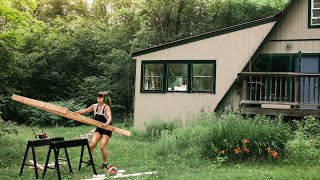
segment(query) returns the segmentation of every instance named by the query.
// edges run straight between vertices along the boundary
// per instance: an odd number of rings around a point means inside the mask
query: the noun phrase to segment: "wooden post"
[[[247,77],[243,77],[243,86],[242,97],[242,101],[243,101],[247,100],[246,96],[247,86]]]
[[[299,102],[299,82],[298,77],[293,78],[295,79],[295,91],[294,102],[298,104]],[[298,105],[293,106],[296,108],[294,109],[298,109]]]
[[[70,119],[101,128],[104,123],[98,121],[85,116],[79,114],[68,110],[67,108],[52,104],[32,99],[17,95],[13,94],[11,98],[16,101],[19,102],[26,104],[45,111],[62,116],[67,118]],[[104,129],[116,132],[118,134],[129,136],[131,136],[131,132],[129,131],[118,128],[109,125],[105,127],[104,128]]]

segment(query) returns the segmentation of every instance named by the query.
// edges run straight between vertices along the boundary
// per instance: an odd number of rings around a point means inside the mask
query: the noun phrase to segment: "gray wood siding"
[[[286,17],[281,25],[277,30],[271,39],[272,40],[283,40],[281,41],[270,41],[263,50],[262,53],[295,53],[301,51],[304,53],[320,53],[320,41],[315,39],[320,39],[320,28],[314,28],[308,29],[308,0],[298,0],[293,6],[291,10]],[[289,43],[291,44],[291,48],[288,48],[287,45]]]
[[[201,110],[209,112],[213,112],[217,105],[231,86],[234,81],[237,77],[237,73],[241,72],[241,71],[273,26],[275,22],[265,24],[261,25],[206,39],[166,49],[139,56],[135,57],[136,61],[136,71],[134,113],[134,127],[138,129],[143,129],[147,123],[153,120],[161,120],[166,121],[180,119],[183,123],[193,118],[193,116]],[[141,60],[216,60],[216,94],[194,93],[190,94],[186,93],[167,93],[163,94],[145,93],[140,93],[141,69]],[[236,98],[234,101],[237,102]]]

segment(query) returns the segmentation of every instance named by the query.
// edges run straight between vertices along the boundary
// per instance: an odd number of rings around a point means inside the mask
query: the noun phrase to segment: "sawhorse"
[[[47,168],[48,168],[48,164],[50,157],[51,152],[52,150],[54,151],[55,159],[55,167],[57,171],[58,175],[58,178],[61,179],[61,176],[59,166],[59,161],[58,163],[59,157],[59,150],[60,148],[64,148],[65,149],[66,157],[67,158],[70,172],[72,172],[72,170],[68,155],[67,150],[66,148],[71,147],[83,146],[82,147],[80,156],[79,169],[80,172],[81,168],[81,164],[83,163],[82,158],[83,156],[84,146],[87,146],[88,151],[90,159],[89,162],[91,162],[94,174],[97,175],[92,156],[88,142],[88,140],[86,139],[76,139],[78,140],[59,141],[52,141],[50,144],[49,150],[47,156],[46,163],[44,169],[42,178],[43,176],[44,178]]]
[[[38,178],[38,174],[36,158],[35,153],[35,147],[42,146],[51,145],[49,144],[53,141],[64,141],[64,138],[52,138],[48,139],[32,140],[30,140],[28,141],[27,146],[23,160],[20,172],[19,176],[20,175],[22,175],[23,169],[25,165],[30,166],[32,165],[30,165],[25,163],[28,153],[30,147],[32,148],[33,164],[35,170],[36,178]]]

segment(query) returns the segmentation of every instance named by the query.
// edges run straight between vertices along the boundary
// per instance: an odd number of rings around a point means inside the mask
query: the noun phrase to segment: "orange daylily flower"
[[[234,150],[235,154],[239,154],[241,151],[242,150],[238,147],[235,149]]]
[[[220,153],[222,155],[226,154],[225,153],[225,150],[221,150]]]
[[[244,148],[243,146],[243,151],[249,153],[250,152],[250,148],[249,150],[246,146]]]
[[[272,151],[272,154],[273,158],[276,158],[278,154],[276,151]]]
[[[268,152],[269,154],[272,150],[273,149],[269,147],[266,149]]]
[[[244,139],[242,140],[244,144],[246,144],[250,141],[248,139]]]

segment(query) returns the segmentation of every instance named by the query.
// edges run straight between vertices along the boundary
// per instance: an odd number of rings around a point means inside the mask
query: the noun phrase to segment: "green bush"
[[[49,126],[71,126],[78,125],[82,124],[82,123],[65,118],[61,116],[56,115],[30,106],[25,106],[22,110],[25,115],[28,116],[28,124],[42,126],[40,127]],[[80,104],[75,101],[71,100],[67,100],[69,101],[60,101],[50,102],[50,103],[65,107],[72,111],[74,111],[85,108],[85,104]]]
[[[172,130],[179,128],[177,127],[181,127],[181,124],[177,121],[164,122],[160,120],[157,121],[155,120],[148,124],[147,123],[146,129],[144,135],[146,138],[152,141],[156,140],[160,138],[162,134],[170,134],[174,131]]]
[[[243,118],[240,114],[228,113],[221,116],[221,134],[218,138],[213,136],[213,143],[216,147],[220,147],[220,150],[224,150],[226,155],[232,160],[245,159],[252,157],[259,159],[265,159],[271,156],[272,152],[280,154],[279,156],[283,155],[286,142],[290,139],[290,131],[288,126],[284,124],[281,116],[274,118],[269,117],[261,115],[257,115],[252,118]],[[241,151],[237,154],[236,150],[237,146]]]
[[[311,139],[309,138],[313,139],[316,138],[320,136],[320,120],[312,116],[306,116],[300,121],[294,121],[297,129],[297,131],[302,132],[305,137]]]
[[[162,134],[156,144],[157,154],[166,156],[172,153],[184,157],[199,158],[207,155],[208,151],[207,147],[211,145],[211,140],[213,136],[219,135],[219,129],[217,125],[216,127],[217,121],[212,114],[201,114],[197,116],[196,120],[191,122],[184,127],[180,127],[169,133],[167,132]]]
[[[9,122],[4,121],[1,117],[1,110],[0,112],[0,137],[6,134],[16,133],[17,134],[18,132],[16,127],[17,127],[15,123],[9,121]]]
[[[282,116],[273,119],[269,117],[258,115],[253,118],[245,118],[240,114],[229,112],[223,114],[219,119],[210,114],[198,116],[193,123],[186,125],[186,127],[176,129],[170,133],[162,133],[160,138],[157,142],[157,153],[160,155],[166,155],[173,153],[188,157],[203,157],[216,159],[219,156],[228,157],[229,160],[234,161],[242,160],[251,158],[264,159],[270,158],[273,152],[279,154],[274,156],[275,158],[283,155],[285,144],[290,138],[290,130],[282,121]],[[238,147],[239,152],[237,155],[235,151]]]
[[[287,143],[285,149],[287,154],[288,160],[291,163],[301,164],[302,163],[320,163],[320,128],[320,120],[312,116],[307,116],[302,119],[302,120],[298,121],[294,121],[295,128],[295,134],[294,138]]]
[[[285,148],[288,159],[291,163],[299,164],[303,163],[307,164],[320,163],[320,153],[319,144],[320,138],[312,139],[307,139],[305,138],[303,133],[298,131],[297,131],[293,140],[292,140],[287,143]]]

